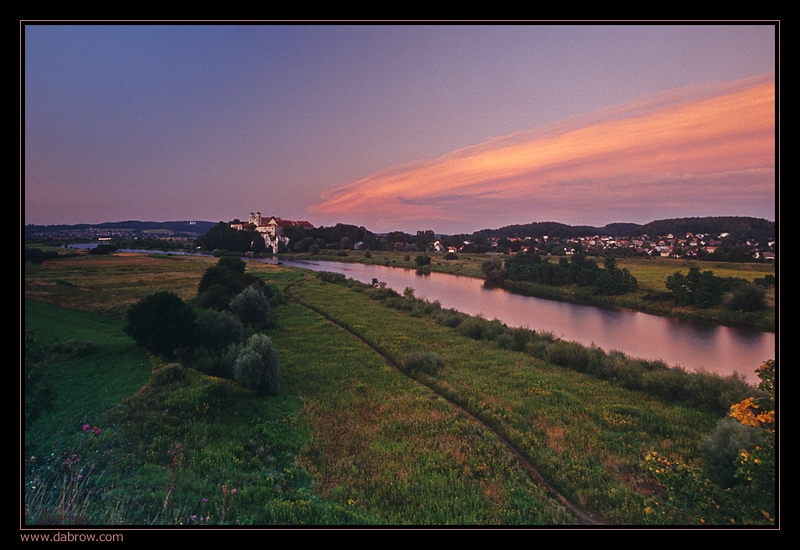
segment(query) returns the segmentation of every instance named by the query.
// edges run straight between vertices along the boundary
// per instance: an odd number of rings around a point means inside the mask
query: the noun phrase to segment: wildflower
[[[92,431],[95,436],[99,436],[101,432],[101,431],[98,427],[94,427],[92,430]]]
[[[89,431],[90,430],[90,426],[87,424],[86,423],[83,427],[83,430],[85,433]]]

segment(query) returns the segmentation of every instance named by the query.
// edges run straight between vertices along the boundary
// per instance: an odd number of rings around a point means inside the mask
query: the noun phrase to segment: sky
[[[432,230],[449,234],[541,221],[594,225],[696,216],[751,216],[775,220],[777,185],[776,160],[776,25],[770,23],[668,24],[643,23],[385,24],[308,23],[206,24],[49,23],[21,22],[21,207],[24,223],[49,225],[134,220],[246,220],[250,212],[310,222],[315,225],[355,224],[375,232]]]

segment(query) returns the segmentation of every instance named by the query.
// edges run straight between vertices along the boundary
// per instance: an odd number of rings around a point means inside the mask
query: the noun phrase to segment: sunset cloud
[[[506,211],[510,222],[551,220],[572,223],[606,223],[614,221],[631,221],[637,208],[655,212],[654,205],[661,205],[667,216],[720,214],[726,207],[733,216],[745,205],[775,203],[775,87],[774,74],[733,83],[698,86],[665,93],[637,102],[570,119],[537,130],[505,136],[434,159],[389,169],[324,194],[310,213],[342,220],[352,218],[387,229],[407,221],[453,220],[467,216],[476,219]]]

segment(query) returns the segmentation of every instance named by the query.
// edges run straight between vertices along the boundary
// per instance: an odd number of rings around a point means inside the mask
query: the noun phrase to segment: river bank
[[[639,312],[679,319],[706,321],[729,326],[750,327],[774,333],[776,329],[776,288],[768,289],[766,293],[768,309],[758,312],[733,311],[718,307],[705,309],[677,306],[664,296],[666,292],[665,280],[668,276],[678,271],[685,273],[692,267],[710,271],[721,277],[738,278],[751,281],[769,274],[775,274],[775,266],[768,264],[728,264],[664,258],[621,258],[616,262],[620,269],[628,269],[639,282],[639,291],[621,296],[603,296],[593,295],[573,285],[558,287],[519,281],[504,280],[502,286],[505,290],[524,295],[585,305]],[[393,267],[463,276],[485,280],[481,265],[492,255],[482,254],[460,254],[453,258],[441,253],[427,253],[384,251],[322,251],[318,254],[281,254],[276,256],[276,260],[307,260],[337,262]],[[415,258],[420,255],[430,257],[430,263],[422,266],[417,265]]]
[[[619,351],[629,356],[654,361],[662,361],[671,366],[695,372],[704,371],[724,376],[738,375],[756,383],[754,370],[765,361],[775,358],[775,334],[748,327],[731,327],[710,322],[653,315],[645,313],[524,295],[485,285],[482,279],[414,269],[401,269],[391,266],[306,258],[294,260],[283,257],[258,260],[317,271],[330,271],[366,284],[381,282],[402,295],[408,289],[416,296],[468,315],[498,320],[511,327],[525,328],[589,347],[598,347],[608,352]]]

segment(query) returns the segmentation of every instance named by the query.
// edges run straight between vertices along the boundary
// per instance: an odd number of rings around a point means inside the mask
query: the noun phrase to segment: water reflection
[[[383,266],[306,260],[300,261],[284,261],[285,264],[315,270],[336,272],[368,284],[377,279],[401,294],[406,287],[414,288],[416,296],[431,301],[438,300],[444,308],[452,308],[471,315],[481,315],[489,319],[498,319],[510,326],[522,327],[551,333],[558,337],[588,345],[594,344],[607,351],[618,350],[629,356],[652,360],[662,360],[673,366],[680,366],[692,371],[703,369],[723,375],[741,373],[750,382],[759,382],[753,371],[765,361],[775,358],[775,334],[756,330],[722,326],[690,320],[675,319],[637,312],[623,311],[513,294],[502,289],[485,287],[482,280],[440,273],[419,274],[414,270]]]

